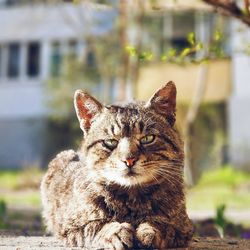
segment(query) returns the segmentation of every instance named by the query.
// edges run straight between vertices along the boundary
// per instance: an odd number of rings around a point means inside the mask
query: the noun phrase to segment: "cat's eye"
[[[155,138],[155,136],[153,135],[147,135],[145,136],[140,139],[140,143],[143,144],[148,144],[153,142]]]
[[[118,143],[118,141],[114,139],[108,139],[103,141],[104,146],[112,150],[113,149],[117,147]]]

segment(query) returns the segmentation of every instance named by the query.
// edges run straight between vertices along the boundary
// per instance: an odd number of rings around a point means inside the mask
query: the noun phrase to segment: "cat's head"
[[[155,93],[150,100],[146,103],[141,102],[129,103],[125,105],[116,105],[104,106],[88,94],[78,89],[75,94],[75,108],[80,124],[80,126],[84,133],[84,139],[82,147],[85,162],[90,171],[88,171],[90,175],[93,179],[109,183],[119,184],[125,186],[129,186],[149,184],[156,184],[164,180],[173,184],[181,180],[183,161],[183,146],[178,134],[174,126],[175,120],[176,98],[176,88],[173,82],[169,82]]]

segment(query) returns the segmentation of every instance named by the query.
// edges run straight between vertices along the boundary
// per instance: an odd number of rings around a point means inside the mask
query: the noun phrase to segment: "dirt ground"
[[[52,237],[26,237],[22,236],[16,237],[0,236],[0,249],[3,250],[62,250],[78,250],[83,248],[67,248],[63,247],[61,243]],[[241,240],[230,238],[225,239],[215,238],[207,238],[197,238],[193,239],[193,240],[188,248],[185,248],[185,250],[243,250],[250,250],[250,240]],[[179,250],[184,250],[184,248],[179,248]]]

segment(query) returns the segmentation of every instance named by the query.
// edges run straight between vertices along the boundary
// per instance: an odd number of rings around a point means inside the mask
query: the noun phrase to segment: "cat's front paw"
[[[130,224],[126,223],[125,223],[112,222],[105,225],[104,226],[98,234],[94,243],[93,246],[96,247],[96,246],[103,249],[118,250],[124,250],[128,248],[130,248],[129,249],[133,247],[133,234],[134,230],[132,226]]]
[[[150,247],[161,249],[164,247],[164,241],[162,240],[162,236],[160,231],[148,223],[141,223],[136,230],[136,237],[138,246],[144,248],[152,248]]]
[[[66,245],[68,247],[82,247],[84,246],[84,242],[83,231],[80,229],[76,229],[74,230],[69,230],[63,237],[64,245]]]

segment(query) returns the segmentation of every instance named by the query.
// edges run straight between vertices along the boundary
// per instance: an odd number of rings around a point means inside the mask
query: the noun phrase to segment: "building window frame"
[[[62,65],[63,56],[62,45],[60,41],[53,41],[51,44],[50,63],[50,76],[55,77],[56,77],[60,76]]]
[[[8,53],[7,60],[7,70],[6,74],[8,78],[13,79],[13,78],[17,78],[20,76],[21,64],[21,44],[18,42],[11,42],[7,44]]]
[[[31,41],[26,44],[26,60],[25,65],[26,63],[25,76],[27,76],[29,78],[36,78],[40,76],[41,70],[41,43],[38,41]]]

